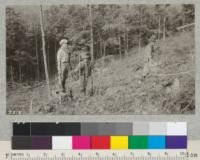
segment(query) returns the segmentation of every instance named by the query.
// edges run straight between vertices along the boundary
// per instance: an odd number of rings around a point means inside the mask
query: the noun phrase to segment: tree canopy
[[[155,33],[158,39],[160,39],[175,33],[177,27],[194,22],[194,5],[184,4],[185,5],[158,4],[156,5],[92,5],[92,20],[89,16],[89,5],[62,5],[44,6],[44,23],[46,46],[48,70],[50,76],[53,76],[56,70],[56,53],[59,47],[59,40],[67,37],[71,42],[74,52],[74,58],[76,58],[75,53],[80,49],[79,46],[81,42],[88,45],[91,43],[90,30],[91,28],[90,21],[92,21],[92,29],[94,41],[94,58],[97,59],[107,55],[124,55],[133,47],[140,47],[146,45],[151,34]],[[40,28],[39,11],[39,6],[8,6],[6,9],[6,35],[7,69],[7,77],[8,81],[42,80],[44,77],[44,66],[42,56],[42,44]]]

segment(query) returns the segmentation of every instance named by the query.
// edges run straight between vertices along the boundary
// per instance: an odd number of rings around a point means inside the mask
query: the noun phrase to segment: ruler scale
[[[9,159],[12,160],[186,160],[187,158],[186,154],[182,154],[187,152],[183,150],[181,151],[158,151],[154,152],[150,151],[146,152],[144,151],[134,152],[134,154],[131,152],[126,151],[110,152],[103,153],[102,151],[88,152],[90,151],[80,152],[72,152],[60,151],[46,152],[42,151],[32,152],[25,151],[21,152],[13,152],[9,153],[11,154]]]

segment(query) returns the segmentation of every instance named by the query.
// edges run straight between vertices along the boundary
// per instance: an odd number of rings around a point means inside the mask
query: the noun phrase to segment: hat
[[[67,39],[63,39],[58,43],[61,45],[65,43],[68,43],[68,40]]]

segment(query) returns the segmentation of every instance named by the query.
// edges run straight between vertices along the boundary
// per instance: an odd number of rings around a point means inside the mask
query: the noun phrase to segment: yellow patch
[[[128,149],[128,136],[111,136],[111,149]]]

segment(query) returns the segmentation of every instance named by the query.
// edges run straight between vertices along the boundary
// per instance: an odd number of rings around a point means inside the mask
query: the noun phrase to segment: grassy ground
[[[55,78],[51,80],[51,99],[48,101],[47,90],[43,82],[35,87],[19,87],[13,90],[8,88],[7,97],[7,110],[9,114],[16,114],[12,111],[20,111],[20,114],[76,114],[80,115],[87,114],[190,114],[195,112],[195,86],[194,41],[194,37],[193,33],[181,33],[181,34],[168,38],[164,41],[157,42],[159,49],[153,59],[154,63],[149,69],[149,74],[144,78],[142,78],[143,68],[145,64],[144,59],[145,48],[139,53],[135,50],[130,51],[127,55],[120,60],[110,56],[105,59],[101,59],[96,62],[95,70],[93,73],[93,95],[84,96],[79,93],[79,82],[71,79],[68,83],[71,87],[74,98],[72,100],[66,97],[65,102],[61,102],[55,92],[57,89],[57,79]]]

